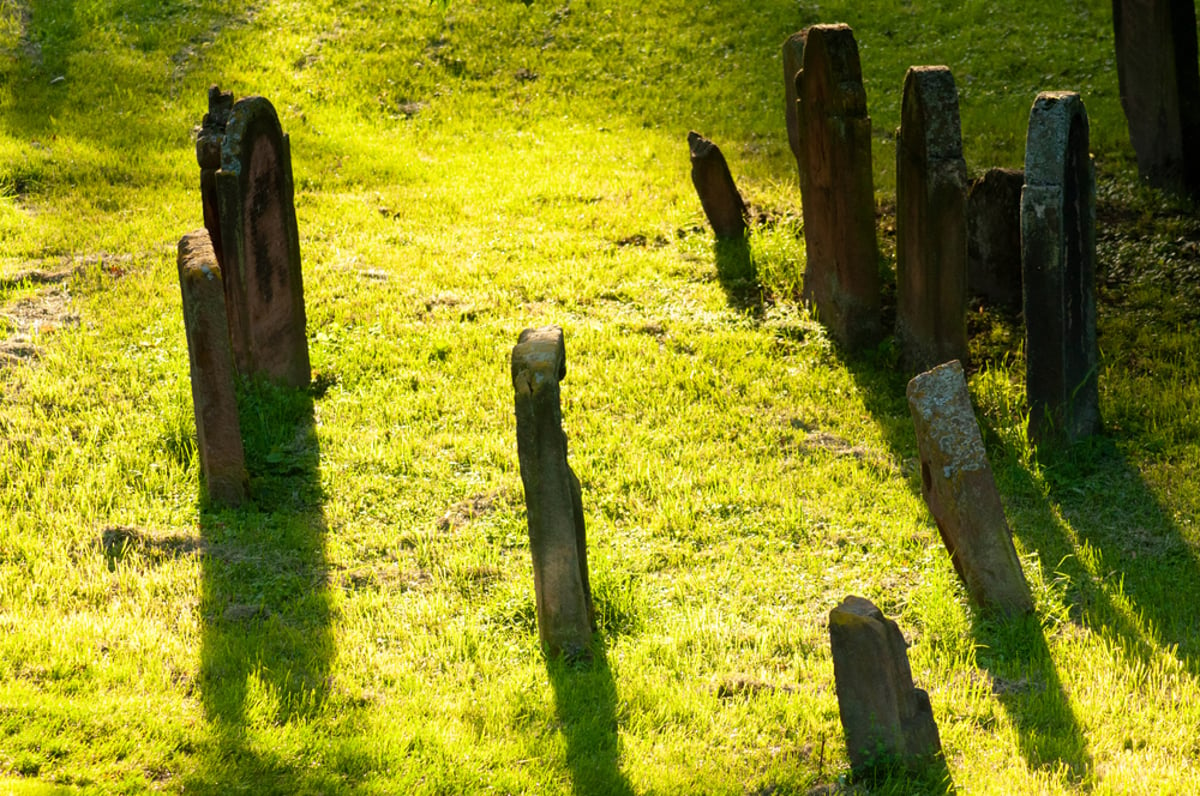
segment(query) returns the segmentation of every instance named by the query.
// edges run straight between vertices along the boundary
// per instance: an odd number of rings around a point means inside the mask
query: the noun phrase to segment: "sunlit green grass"
[[[0,277],[79,264],[62,284],[80,320],[33,335],[40,357],[0,370],[0,777],[0,791],[335,793],[807,793],[852,788],[837,712],[825,617],[847,593],[874,599],[908,636],[915,679],[930,693],[953,786],[966,793],[1193,792],[1200,724],[1196,469],[1200,456],[1195,309],[1177,239],[1197,239],[1189,208],[1137,188],[1117,96],[1108,4],[864,3],[485,3],[31,1],[0,4]],[[1024,438],[1023,353],[1000,326],[977,337],[972,392],[1039,615],[1026,624],[997,625],[967,604],[919,495],[911,424],[890,345],[847,359],[796,301],[804,263],[795,168],[784,134],[779,46],[790,32],[822,20],[855,26],[873,121],[877,195],[890,203],[901,87],[907,65],[946,62],[959,82],[968,168],[1020,165],[1029,104],[1041,88],[1083,91],[1107,205],[1134,219],[1102,241],[1101,394],[1108,435],[1069,452],[1036,454]],[[315,389],[302,394],[245,384],[241,398],[254,504],[240,512],[203,512],[174,255],[178,237],[202,224],[192,137],[210,84],[269,97],[291,135]],[[592,665],[545,661],[538,643],[507,358],[521,328],[552,323],[565,328],[568,364],[562,405],[572,464],[582,482],[600,634]],[[714,247],[688,177],[687,130],[713,137],[761,219],[746,247]],[[942,791],[938,771],[860,784],[872,793]],[[26,281],[0,282],[5,307],[43,289]]]

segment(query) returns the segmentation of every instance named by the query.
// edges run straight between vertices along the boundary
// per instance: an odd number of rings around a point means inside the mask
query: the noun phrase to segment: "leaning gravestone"
[[[1095,293],[1095,173],[1089,150],[1088,117],[1077,92],[1040,93],[1031,110],[1027,140],[1021,218],[1024,309],[1026,328],[1026,386],[1030,413],[1029,432],[1034,441],[1056,437],[1071,442],[1090,435],[1100,428]]]
[[[978,297],[989,303],[1013,310],[1021,305],[1021,252],[1020,223],[1021,193],[1024,183],[1024,173],[1020,170],[992,168],[970,185],[967,201],[967,282],[969,295]]]
[[[566,373],[563,329],[554,326],[524,330],[512,352],[511,366],[516,408],[518,453],[525,494],[534,576],[539,636],[549,654],[573,657],[586,654],[594,628],[594,614],[588,575],[586,542],[580,483],[567,462],[567,441],[561,425],[560,384]]]
[[[875,210],[871,156],[870,124],[856,41],[848,25],[816,25],[804,30],[803,65],[796,77],[798,131],[800,142],[800,181],[807,263],[804,281],[804,297],[814,305],[820,319],[839,343],[852,350],[872,345],[881,338],[879,261],[875,233]]]
[[[961,364],[954,360],[911,379],[907,388],[907,397],[916,432],[921,468],[922,492],[956,570],[973,601],[982,608],[1009,616],[1032,612],[1032,601],[1013,542],[970,400]]]
[[[927,692],[914,686],[904,638],[895,622],[886,618],[876,606],[864,598],[850,596],[830,612],[829,627],[839,710],[852,768],[857,773],[896,764],[918,765],[938,755],[941,750],[940,738]]]
[[[1200,193],[1200,67],[1198,63],[1197,28],[1194,0],[1112,0],[1117,68],[1121,98],[1141,176],[1153,186],[1178,192]]]
[[[804,43],[807,33],[807,29],[790,36],[783,44],[782,51],[785,91],[785,117],[789,143],[798,164],[801,156],[801,148],[797,106],[796,78],[803,66]]]
[[[213,87],[209,94],[210,108],[197,143],[206,225],[209,225],[226,281],[226,301],[235,360],[242,375],[260,375],[277,382],[298,387],[308,386],[311,376],[307,342],[298,230],[293,203],[294,193],[289,138],[282,132],[274,107],[263,97],[247,97],[230,105],[231,96]],[[214,152],[220,151],[220,167],[213,172]]]
[[[207,231],[199,230],[186,235],[179,241],[177,262],[183,302],[183,311],[190,364],[190,374],[200,462],[209,501],[234,508],[244,502],[248,494],[248,480],[235,393],[235,371],[229,336],[222,276]]]
[[[706,215],[717,237],[726,238],[743,238],[747,230],[746,218],[747,209],[733,179],[725,159],[717,145],[692,130],[688,135],[691,163],[691,177]]]
[[[908,70],[904,85],[900,134],[897,149],[897,335],[903,361],[913,373],[952,359],[967,359],[966,310],[967,265],[966,206],[967,175],[961,140],[957,90],[950,70],[944,66],[914,66]]]

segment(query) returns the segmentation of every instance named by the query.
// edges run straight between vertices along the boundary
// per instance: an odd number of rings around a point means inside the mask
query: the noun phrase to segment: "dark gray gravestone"
[[[884,617],[877,607],[864,598],[850,596],[830,612],[829,627],[839,710],[852,767],[857,773],[895,764],[910,765],[927,761],[941,752],[940,739],[927,692],[914,686],[904,638],[895,622]]]
[[[782,56],[785,91],[785,115],[789,144],[798,162],[801,156],[801,144],[797,108],[796,78],[803,66],[803,58],[804,46],[807,30],[793,34],[785,41],[782,48]]]
[[[693,131],[688,134],[691,164],[691,177],[706,215],[717,237],[726,238],[740,238],[745,236],[747,229],[746,218],[747,212],[745,204],[737,188],[724,157],[719,148],[711,141]]]
[[[1070,442],[1095,433],[1100,426],[1095,292],[1095,172],[1089,152],[1088,118],[1079,94],[1071,92],[1040,93],[1031,110],[1027,141],[1021,218],[1024,313],[1026,325],[1026,386],[1030,411],[1029,432],[1033,440],[1055,437]]]
[[[967,256],[966,215],[967,174],[962,151],[957,90],[950,70],[944,66],[914,66],[908,70],[904,85],[900,136],[897,148],[897,336],[903,360],[912,373],[952,359],[967,360],[966,312]]]
[[[587,653],[594,628],[594,614],[588,575],[586,542],[580,484],[567,462],[567,441],[561,426],[560,382],[566,375],[564,338],[561,328],[554,326],[524,330],[512,352],[511,364],[516,408],[518,452],[525,495],[534,575],[539,636],[549,654],[573,657]]]
[[[982,608],[1007,616],[1023,614],[1033,611],[1031,595],[1023,575],[970,400],[961,364],[954,360],[911,379],[907,388],[907,397],[916,432],[921,466],[922,492],[956,570],[973,601]]]
[[[1157,187],[1177,192],[1200,193],[1200,67],[1198,61],[1196,13],[1193,0],[1112,0],[1117,66],[1121,98],[1141,176]]]
[[[202,196],[207,179],[205,165],[211,163],[212,141],[220,140],[220,168],[211,176],[216,212],[214,240],[220,240],[220,262],[226,278],[226,298],[234,355],[240,372],[297,387],[307,386],[311,377],[307,340],[298,232],[293,201],[294,194],[289,139],[283,134],[273,105],[262,97],[242,98],[226,111],[227,97],[214,88],[210,90],[210,109],[197,146],[202,168]],[[210,201],[205,196],[205,216],[209,224]]]
[[[223,506],[237,507],[248,497],[248,482],[235,393],[236,374],[230,344],[222,276],[207,231],[199,230],[186,235],[179,241],[177,261],[190,366],[190,373],[200,461],[206,492],[210,501]]]
[[[1021,193],[1024,183],[1024,171],[992,168],[970,185],[967,202],[967,234],[968,294],[982,299],[987,303],[1013,310],[1020,308],[1022,298],[1020,221]]]
[[[848,25],[817,25],[804,30],[803,66],[796,78],[798,125],[800,144],[800,179],[807,263],[804,281],[804,297],[815,306],[819,317],[839,343],[852,351],[875,344],[881,337],[879,264],[875,230],[875,210],[871,156],[870,124],[856,41]]]

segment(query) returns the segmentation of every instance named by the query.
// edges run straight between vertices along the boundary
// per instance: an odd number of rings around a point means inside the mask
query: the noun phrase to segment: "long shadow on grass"
[[[315,715],[325,700],[334,647],[330,624],[331,609],[325,541],[327,531],[319,473],[319,449],[314,426],[313,401],[309,392],[263,384],[249,384],[239,394],[239,410],[254,503],[244,510],[201,514],[201,530],[207,552],[204,561],[202,596],[203,626],[199,680],[204,708],[216,742],[212,757],[197,774],[204,785],[220,788],[247,787],[260,792],[291,790],[301,783],[319,786],[321,777],[286,753],[272,754],[250,739],[255,729],[276,728]]]
[[[555,693],[556,709],[567,744],[567,761],[572,773],[574,793],[584,796],[618,796],[634,793],[629,782],[620,771],[617,711],[617,693],[601,637],[597,637],[593,644],[592,660],[572,662],[557,658],[547,660],[548,674]]]
[[[714,255],[718,279],[726,294],[729,305],[737,310],[748,311],[757,316],[762,313],[762,291],[757,280],[757,270],[752,256],[748,235],[735,238],[715,238],[713,246]]]

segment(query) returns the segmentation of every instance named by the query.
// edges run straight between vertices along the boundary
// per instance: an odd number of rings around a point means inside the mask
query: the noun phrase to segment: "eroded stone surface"
[[[956,571],[974,602],[981,607],[1008,616],[1032,611],[1032,600],[1022,572],[971,403],[961,363],[954,360],[911,379],[906,393],[915,428],[921,465],[922,491]]]
[[[717,145],[692,130],[688,135],[691,163],[691,177],[709,222],[718,238],[739,238],[745,236],[747,229],[746,218],[747,212],[745,204],[737,188],[724,157]]]
[[[993,167],[970,185],[967,202],[967,236],[968,292],[990,304],[1013,310],[1020,307],[1022,299],[1020,216],[1021,194],[1024,183],[1024,171]]]
[[[895,622],[886,618],[876,606],[864,598],[850,596],[830,612],[829,621],[830,638],[839,708],[852,767],[857,772],[893,764],[911,764],[926,761],[941,752],[939,735],[927,692],[914,686],[904,638]]]
[[[566,375],[564,336],[559,326],[523,330],[512,352],[512,373],[516,410],[518,451],[525,494],[533,566],[539,634],[542,644],[550,654],[579,655],[587,653],[594,628],[594,613],[588,576],[586,540],[580,483],[567,462],[567,441],[561,425],[560,382]]]
[[[797,108],[796,78],[803,66],[803,53],[807,30],[792,34],[782,45],[782,57],[785,91],[785,118],[790,146],[798,162],[801,156],[801,141]]]

